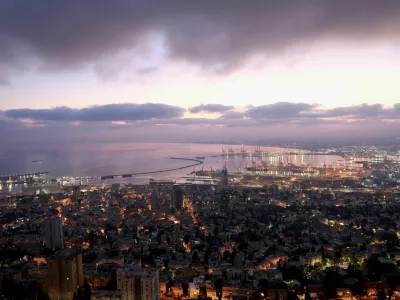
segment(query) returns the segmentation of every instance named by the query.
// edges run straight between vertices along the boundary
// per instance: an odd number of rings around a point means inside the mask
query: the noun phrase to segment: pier
[[[126,174],[114,175],[109,175],[101,176],[101,180],[111,179],[115,179],[128,178],[141,175],[147,175],[152,174],[163,173],[173,171],[180,170],[196,166],[204,163],[204,162],[198,159],[186,158],[178,158],[172,157],[169,159],[180,160],[181,160],[193,162],[192,164],[180,167],[173,168],[154,171],[142,172],[130,173]]]
[[[341,152],[326,152],[328,153],[323,152],[301,151],[293,149],[294,150],[288,149],[288,151],[282,152],[273,152],[263,151],[258,145],[254,151],[247,151],[242,147],[239,152],[234,150],[231,146],[227,152],[223,147],[221,153],[222,154],[213,155],[208,157],[246,157],[250,158],[267,157],[274,157],[294,155],[312,156],[313,155],[335,155],[345,157],[345,154]]]
[[[20,180],[24,180],[27,178],[40,176],[44,176],[49,173],[47,172],[34,172],[30,173],[26,173],[14,174],[4,175],[0,175],[0,181],[14,180],[18,181]]]

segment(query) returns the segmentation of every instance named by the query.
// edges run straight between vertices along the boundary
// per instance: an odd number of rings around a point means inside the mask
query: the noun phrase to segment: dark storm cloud
[[[312,45],[316,40],[326,38],[346,39],[354,43],[381,40],[392,42],[398,42],[400,22],[400,1],[396,0],[379,1],[373,0],[254,0],[250,1],[236,0],[206,0],[198,1],[176,0],[112,0],[67,0],[1,0],[0,5],[0,62],[2,66],[3,77],[17,69],[29,66],[25,58],[31,56],[40,59],[46,68],[60,69],[81,67],[104,59],[108,59],[123,50],[134,50],[138,53],[146,52],[144,45],[148,43],[149,36],[163,36],[170,58],[185,60],[215,70],[231,70],[243,64],[250,56],[281,53],[298,45]]]
[[[9,118],[18,119],[26,119],[38,121],[80,121],[84,122],[101,121],[135,121],[157,119],[163,119],[178,118],[183,116],[185,109],[175,106],[160,104],[154,104],[150,103],[142,104],[135,104],[127,103],[125,104],[112,104],[78,109],[74,109],[66,107],[59,107],[52,109],[16,109],[4,111],[3,115]]]
[[[234,108],[233,106],[229,106],[217,104],[204,104],[206,105],[201,105],[194,107],[193,107],[188,110],[192,113],[198,113],[202,112],[213,113],[221,113],[229,111],[233,109]]]

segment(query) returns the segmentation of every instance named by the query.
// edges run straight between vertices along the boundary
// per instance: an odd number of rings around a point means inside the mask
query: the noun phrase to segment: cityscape
[[[238,146],[229,146],[213,156],[227,160],[248,157],[254,162],[242,170],[228,170],[225,163],[220,169],[191,171],[191,164],[186,169],[187,175],[179,179],[150,179],[147,184],[118,183],[122,176],[116,175],[112,183],[107,183],[108,176],[46,180],[47,173],[22,174],[2,180],[3,185],[25,183],[19,192],[3,191],[0,198],[2,231],[1,236],[1,294],[10,299],[167,299],[318,299],[322,298],[353,299],[400,298],[399,246],[400,154],[396,149],[359,146],[330,149],[303,150],[286,149],[292,155],[336,155],[343,159],[335,165],[323,165],[319,167],[299,166],[273,158],[284,153],[269,152],[260,146],[241,146],[239,151],[234,151]],[[207,159],[205,155],[189,159],[202,166]],[[260,163],[254,158],[270,158],[275,164]]]
[[[112,0],[0,0],[0,300],[400,300],[400,0],[395,0]]]

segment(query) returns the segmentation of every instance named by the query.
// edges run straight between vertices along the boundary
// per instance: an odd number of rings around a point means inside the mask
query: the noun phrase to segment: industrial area
[[[0,177],[0,193],[6,193],[16,189],[25,193],[42,187],[51,188],[73,185],[109,183],[133,180],[138,176],[148,175],[150,182],[161,182],[166,179],[152,178],[152,175],[166,173],[167,178],[173,171],[183,171],[182,176],[169,178],[165,181],[172,181],[182,184],[204,184],[219,185],[226,181],[233,185],[241,185],[255,187],[261,187],[267,184],[281,184],[301,180],[307,180],[315,182],[334,182],[338,180],[360,180],[369,176],[378,169],[385,170],[389,167],[398,165],[399,161],[393,157],[389,156],[364,153],[354,149],[331,149],[323,151],[310,151],[294,149],[284,149],[288,151],[267,151],[256,145],[253,150],[247,150],[243,144],[238,150],[229,145],[226,151],[223,145],[220,153],[208,156],[197,156],[193,158],[185,158],[171,157],[172,160],[178,160],[189,163],[178,167],[145,172],[134,172],[127,174],[118,174],[74,177],[66,176],[55,178],[50,177],[48,172],[38,172],[2,175]],[[318,159],[321,163],[305,163],[303,157],[309,157],[314,160]],[[337,160],[330,159],[328,164],[325,159],[333,157]],[[185,171],[190,169],[194,169],[190,172]]]

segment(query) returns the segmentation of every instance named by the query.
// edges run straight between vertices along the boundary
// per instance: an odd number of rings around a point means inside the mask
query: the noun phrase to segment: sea
[[[193,164],[189,161],[172,159],[170,158],[189,158],[204,157],[204,164],[200,166],[161,173],[139,175],[128,179],[133,183],[147,183],[150,178],[157,179],[178,179],[195,170],[221,169],[225,164],[229,172],[237,172],[251,166],[254,161],[264,160],[267,164],[290,163],[297,165],[309,165],[315,167],[321,167],[325,164],[332,165],[343,159],[339,156],[333,155],[277,154],[285,152],[300,152],[299,150],[270,147],[260,147],[260,151],[276,154],[272,157],[253,158],[240,156],[230,157],[222,156],[222,147],[227,153],[229,148],[239,153],[243,147],[247,151],[255,152],[255,146],[245,145],[231,145],[184,143],[156,143],[108,142],[106,143],[86,143],[56,144],[21,148],[10,151],[0,151],[0,175],[5,175],[35,172],[48,172],[47,178],[58,178],[62,176],[99,176],[149,172],[167,169],[177,168]]]

